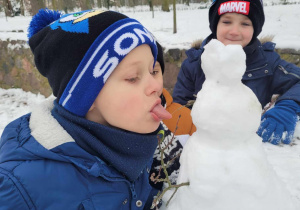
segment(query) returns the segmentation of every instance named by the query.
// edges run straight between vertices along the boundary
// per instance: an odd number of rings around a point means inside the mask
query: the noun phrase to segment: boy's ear
[[[95,101],[91,106],[87,112],[85,116],[85,118],[91,121],[94,121],[94,115],[95,117],[94,113],[95,105]]]
[[[89,109],[89,111],[93,110],[95,107],[95,102],[94,102]]]

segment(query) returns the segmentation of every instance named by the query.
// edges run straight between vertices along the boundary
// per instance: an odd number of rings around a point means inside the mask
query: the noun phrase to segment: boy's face
[[[242,45],[242,47],[244,47],[248,45],[252,39],[254,30],[253,28],[252,21],[246,16],[241,14],[235,13],[226,13],[221,16],[218,23],[217,28],[217,39],[223,43],[225,45],[231,44],[235,44]]]
[[[106,82],[86,116],[87,119],[98,123],[119,128],[130,131],[140,133],[149,133],[154,131],[159,127],[160,120],[154,117],[152,111],[155,106],[161,102],[159,97],[163,88],[162,79],[156,79],[158,72],[153,69],[154,59],[149,46],[144,44],[139,46],[131,51],[121,62],[112,73]]]

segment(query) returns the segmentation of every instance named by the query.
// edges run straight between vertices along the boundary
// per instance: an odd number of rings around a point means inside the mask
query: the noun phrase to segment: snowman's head
[[[202,61],[201,65],[206,77],[206,80],[214,81],[214,82],[225,85],[231,85],[242,82],[241,81],[242,76],[246,69],[246,56],[241,45],[228,45],[226,46],[216,39],[212,39],[204,48],[205,49],[201,57],[201,61]]]

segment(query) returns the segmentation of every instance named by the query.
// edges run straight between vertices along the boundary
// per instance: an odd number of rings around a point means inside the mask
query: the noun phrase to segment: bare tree
[[[163,0],[162,3],[162,11],[169,12],[170,11],[169,8],[169,0]]]
[[[35,0],[31,0],[30,2],[32,13],[31,15],[34,15],[40,10],[38,9],[45,8],[45,2],[43,1]]]
[[[152,10],[152,18],[154,18],[154,11],[153,4],[152,0],[148,0],[149,5],[150,9],[151,12]]]
[[[173,0],[173,32],[174,34],[177,33],[177,28],[176,13],[176,0]]]
[[[106,0],[108,10],[110,7],[110,0]]]
[[[90,9],[92,8],[91,1],[89,0],[80,0],[80,4],[81,10],[85,10]]]
[[[24,0],[21,0],[20,3],[20,12],[23,17],[25,14],[25,10],[24,6],[25,8],[24,4]]]
[[[101,8],[102,6],[102,1],[101,0],[97,0],[97,7]]]
[[[4,6],[5,10],[5,15],[8,16],[12,16],[13,18],[14,14],[11,2],[10,0],[5,0],[4,2],[5,4],[5,8]]]
[[[59,6],[60,8],[58,9],[66,11],[64,12],[67,13],[70,11],[73,11],[76,6],[77,6],[78,0],[74,1],[75,0],[58,0],[61,2]],[[99,1],[95,2],[98,3],[98,2]]]
[[[52,0],[52,8],[53,10],[57,10],[58,9],[56,0]]]

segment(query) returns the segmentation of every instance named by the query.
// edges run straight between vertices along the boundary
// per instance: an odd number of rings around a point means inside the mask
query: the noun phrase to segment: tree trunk
[[[5,14],[6,16],[10,16],[13,17],[14,15],[13,9],[11,4],[10,0],[5,0]]]
[[[162,5],[162,11],[169,12],[170,11],[169,8],[169,0],[163,0]]]
[[[110,0],[105,1],[107,2],[107,7],[109,10],[110,6]]]
[[[97,7],[100,8],[102,7],[102,1],[101,0],[97,0]]]
[[[25,10],[24,0],[21,0],[20,2],[20,6],[21,14],[23,17],[25,14],[24,10]]]
[[[152,18],[154,18],[154,10],[152,10]]]
[[[174,34],[177,33],[177,28],[176,13],[176,0],[173,0],[173,32]]]
[[[149,5],[150,9],[151,12],[152,10],[152,18],[154,18],[154,11],[153,4],[152,0],[148,0]]]
[[[52,0],[52,9],[54,10],[58,10],[56,0]]]
[[[90,0],[80,0],[81,11],[82,10],[87,10],[92,8]]]
[[[184,0],[186,1],[186,5],[189,6],[190,0]]]

